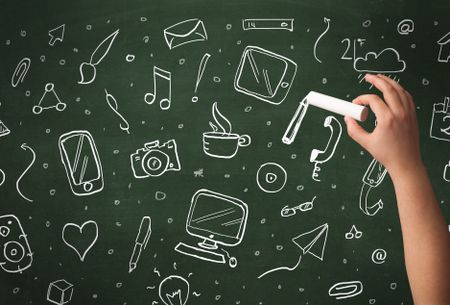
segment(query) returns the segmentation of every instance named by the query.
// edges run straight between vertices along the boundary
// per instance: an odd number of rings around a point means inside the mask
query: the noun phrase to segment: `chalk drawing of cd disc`
[[[284,168],[278,164],[273,162],[268,162],[261,165],[258,170],[256,177],[257,183],[260,189],[265,192],[270,193],[275,193],[280,191],[284,186],[287,180],[287,174]]]

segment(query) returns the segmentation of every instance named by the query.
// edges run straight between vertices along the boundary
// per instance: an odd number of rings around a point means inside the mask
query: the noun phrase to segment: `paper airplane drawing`
[[[323,261],[324,252],[327,239],[328,229],[328,224],[324,224],[308,232],[302,234],[296,237],[292,238],[292,240],[303,252],[303,254],[310,254]]]
[[[295,245],[299,247],[302,251],[297,262],[293,267],[289,267],[285,266],[275,268],[267,271],[258,276],[258,280],[259,279],[271,273],[282,270],[291,271],[295,270],[300,264],[303,255],[309,254],[321,260],[322,261],[324,256],[324,252],[326,244],[328,232],[328,224],[326,223],[310,231],[301,234],[291,239]]]

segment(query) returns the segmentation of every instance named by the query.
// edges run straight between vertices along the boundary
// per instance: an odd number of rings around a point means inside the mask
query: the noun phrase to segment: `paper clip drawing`
[[[60,152],[61,160],[64,166],[71,189],[74,194],[78,196],[84,196],[93,194],[99,192],[103,189],[104,185],[103,171],[100,159],[93,137],[88,131],[82,130],[76,130],[60,135],[58,144]]]
[[[324,16],[324,23],[326,24],[326,28],[325,29],[319,36],[316,41],[314,45],[313,52],[314,58],[320,63],[322,63],[322,61],[318,58],[317,53],[317,46],[319,42],[325,34],[329,31],[330,25],[330,21],[332,20]]]
[[[370,191],[374,188],[378,187],[381,183],[386,175],[387,171],[382,164],[375,159],[374,158],[369,165],[362,179],[363,184],[361,189],[359,201],[359,207],[363,213],[369,216],[373,216],[379,212],[379,210],[383,208],[383,202],[380,198],[375,204],[369,204],[368,199]]]
[[[206,29],[202,20],[198,19],[190,19],[178,23],[164,29],[164,37],[167,45],[171,50],[177,47],[187,44],[195,42],[207,41],[208,39]]]
[[[358,230],[355,226],[356,225],[352,225],[350,231],[345,233],[345,239],[349,240],[352,239],[358,239],[362,237],[362,232]]]
[[[42,113],[43,110],[53,109],[53,108],[57,110],[57,111],[61,111],[65,110],[66,106],[66,103],[62,102],[56,93],[55,89],[53,88],[55,87],[53,83],[47,83],[45,86],[45,90],[39,101],[37,105],[33,106],[32,110],[34,114],[38,114]]]
[[[33,255],[26,235],[18,218],[15,215],[9,214],[0,216],[0,265],[1,269],[8,273],[21,273],[30,267],[33,261]]]
[[[21,146],[21,149],[26,150],[24,151],[29,150],[32,154],[32,159],[29,164],[16,181],[16,189],[20,196],[24,199],[29,202],[33,202],[33,199],[31,199],[26,196],[21,192],[20,187],[20,182],[25,175],[30,169],[33,165],[36,159],[36,154],[34,150],[25,143],[24,142]]]
[[[287,172],[282,166],[277,163],[273,162],[266,162],[260,166],[257,172],[256,177],[257,184],[261,190],[267,193],[276,193],[282,190],[287,180]]]
[[[450,162],[449,160],[448,164],[445,165],[443,172],[443,178],[446,182],[450,182]],[[0,184],[1,186],[1,182]]]
[[[53,47],[56,42],[56,41],[63,42],[65,30],[65,24],[63,24],[49,31],[48,34],[50,36],[49,45]]]
[[[314,169],[312,175],[312,179],[316,181],[320,181],[319,177],[319,173],[321,170],[320,165],[330,160],[334,154],[335,151],[340,139],[342,132],[342,126],[340,122],[333,116],[327,116],[323,123],[324,127],[328,127],[331,132],[329,139],[326,146],[324,150],[314,149],[311,152],[310,158],[310,162],[314,163]]]
[[[314,196],[312,200],[311,201],[302,203],[296,206],[290,208],[288,205],[284,206],[281,211],[281,216],[284,217],[288,217],[296,215],[298,211],[303,212],[305,212],[311,210],[314,206],[314,200],[315,200],[317,196]]]
[[[438,46],[439,44],[438,62],[444,63],[448,63],[450,59],[450,32],[449,32],[446,34],[437,41]]]
[[[19,83],[22,83],[31,65],[31,59],[26,57],[25,57],[18,63],[11,78],[11,83],[12,87],[17,87]]]
[[[65,244],[76,252],[80,260],[80,261],[84,262],[86,256],[97,240],[98,236],[98,224],[94,221],[90,220],[85,222],[80,226],[74,223],[66,223],[62,230],[62,239]]]
[[[167,277],[160,283],[158,291],[159,292],[159,296],[162,302],[166,305],[185,305],[189,297],[190,291],[190,285],[188,281],[182,277],[176,275],[172,275]]]
[[[196,80],[194,93],[197,93],[198,87],[202,78],[208,61],[211,56],[209,53],[205,53],[202,58],[199,64],[198,70],[197,72],[197,76]],[[193,96],[192,99],[193,102],[197,102],[198,101],[198,97],[197,96]]]
[[[430,137],[439,140],[450,141],[450,96],[445,96],[443,102],[434,103],[433,110],[432,114],[430,132]]]
[[[330,297],[333,297],[339,300],[340,299],[344,299],[354,297],[362,293],[363,291],[363,286],[361,282],[359,281],[349,281],[345,282],[340,282],[335,284],[329,289],[328,293]]]
[[[328,224],[326,223],[310,231],[301,234],[293,238],[292,240],[302,251],[296,264],[292,267],[283,266],[269,270],[265,272],[258,276],[258,280],[271,273],[283,270],[292,271],[296,269],[300,264],[303,255],[309,254],[313,256],[322,261],[324,256],[324,252],[326,244],[328,232]]]
[[[71,301],[72,296],[73,292],[73,284],[70,283],[63,279],[61,279],[50,283],[47,290],[47,301],[58,305],[62,305],[67,303]]]
[[[305,116],[309,105],[310,105],[335,113],[346,116],[349,116],[359,121],[365,121],[369,113],[368,108],[363,106],[354,104],[341,99],[317,92],[311,90],[300,103],[289,124],[282,138],[282,142],[289,145],[293,143],[297,134],[298,133],[302,122]]]
[[[404,60],[400,59],[400,55],[396,49],[392,48],[386,48],[377,53],[375,52],[370,52],[366,53],[364,57],[357,57],[354,59],[353,66],[354,70],[358,72],[381,73],[394,73],[403,72],[406,68],[406,64]]]
[[[150,216],[144,216],[141,221],[138,233],[136,237],[134,245],[132,254],[129,261],[129,273],[131,273],[137,266],[141,253],[146,247],[149,239],[152,232],[151,225],[151,220]]]
[[[410,19],[404,19],[400,21],[397,26],[397,30],[400,35],[407,35],[413,32],[414,30],[414,21]]]
[[[242,27],[244,31],[251,30],[286,30],[292,32],[294,29],[294,18],[283,18],[279,19],[275,18],[263,18],[259,19],[242,19]]]
[[[232,268],[236,267],[237,263],[237,259],[233,257],[219,253],[219,251],[227,253],[224,249],[219,248],[219,246],[234,247],[241,243],[245,232],[248,215],[248,208],[247,204],[236,198],[205,189],[200,189],[192,197],[186,224],[186,230],[189,235],[200,238],[202,241],[195,246],[189,245],[181,242],[174,248],[177,252],[209,262],[225,264],[228,259],[228,265]]]
[[[95,80],[96,76],[96,66],[101,63],[108,53],[111,47],[119,32],[119,29],[118,29],[103,40],[96,48],[91,55],[89,62],[82,62],[79,68],[81,79],[77,84],[90,84]]]
[[[115,114],[120,118],[122,122],[119,125],[120,129],[130,134],[129,129],[129,124],[125,118],[119,113],[118,109],[118,105],[117,100],[113,97],[115,96],[111,95],[105,88],[105,93],[106,101],[108,105]]]
[[[248,135],[240,135],[236,133],[232,133],[232,126],[228,119],[218,110],[217,103],[216,101],[212,107],[212,115],[214,119],[214,123],[209,121],[209,124],[214,131],[204,132],[203,135],[203,151],[209,156],[218,158],[229,159],[233,157],[237,154],[239,148],[249,146],[251,143],[251,137]]]
[[[11,131],[10,130],[0,119],[0,137],[6,136],[6,135],[10,134]]]
[[[156,101],[158,101],[159,105],[162,110],[167,110],[171,107],[172,95],[171,96],[172,89],[171,72],[162,69],[155,66],[153,68],[153,93],[145,93],[144,99],[147,104],[152,104]]]
[[[172,139],[160,145],[159,140],[152,141],[144,144],[144,148],[139,149],[134,153],[130,155],[131,167],[135,178],[158,177],[168,171],[181,171],[181,166],[178,155],[176,140]]]
[[[234,80],[234,87],[237,91],[275,105],[282,103],[288,94],[297,71],[297,64],[291,60],[285,57],[255,46],[247,46],[243,52]]]

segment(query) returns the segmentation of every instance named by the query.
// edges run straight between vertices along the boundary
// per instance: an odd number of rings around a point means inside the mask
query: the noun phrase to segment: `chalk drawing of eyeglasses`
[[[313,207],[314,200],[315,200],[317,196],[314,196],[312,200],[309,202],[305,202],[298,205],[290,208],[288,205],[284,206],[281,210],[281,216],[283,217],[287,217],[294,216],[298,211],[305,212],[311,210]]]

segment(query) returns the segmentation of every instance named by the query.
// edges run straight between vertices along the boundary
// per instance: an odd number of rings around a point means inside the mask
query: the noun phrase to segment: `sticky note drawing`
[[[430,137],[437,140],[446,141],[450,141],[450,96],[445,96],[442,102],[438,102],[433,104],[432,116],[431,120],[430,133]]]

